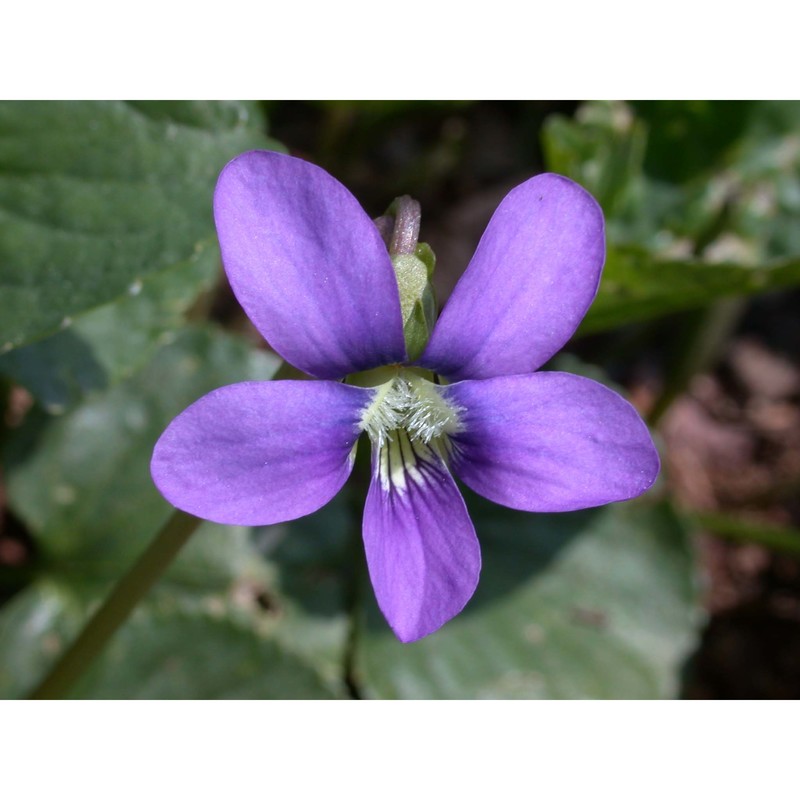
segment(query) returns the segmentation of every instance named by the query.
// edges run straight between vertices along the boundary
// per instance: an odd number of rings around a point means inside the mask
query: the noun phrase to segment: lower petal
[[[404,642],[410,642],[432,633],[461,611],[475,591],[481,566],[480,550],[473,526],[457,486],[438,454],[429,446],[418,441],[412,445],[405,433],[395,431],[393,441],[375,454],[372,479],[364,512],[363,533],[370,576],[380,608],[398,638]]]
[[[359,435],[360,416],[371,395],[367,390],[327,381],[280,381],[241,383],[223,387],[199,399],[172,421],[156,444],[151,464],[152,479],[165,498],[178,508],[202,518],[223,524],[264,525],[295,519],[319,509],[339,491],[352,470],[354,447]]]
[[[508,507],[537,512],[570,511],[633,498],[649,489],[659,472],[659,458],[647,428],[633,407],[616,393],[594,381],[566,373],[544,372],[452,384],[443,391],[447,399],[460,408],[461,431],[453,436],[453,470],[470,488],[487,498]]]

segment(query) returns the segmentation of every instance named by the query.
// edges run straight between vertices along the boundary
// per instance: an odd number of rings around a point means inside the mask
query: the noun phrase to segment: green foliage
[[[724,297],[745,296],[800,285],[800,258],[785,259],[760,268],[734,263],[709,263],[698,260],[654,260],[651,254],[640,248],[609,249],[600,292],[579,329],[581,334],[608,330],[627,323],[650,320],[667,314],[705,306]]]
[[[702,306],[725,296],[748,295],[800,284],[800,232],[794,221],[800,207],[800,142],[796,133],[800,118],[800,103],[658,103],[630,105],[622,103],[588,103],[580,108],[574,120],[551,116],[543,129],[543,144],[549,167],[582,183],[595,195],[606,213],[609,245],[607,265],[597,301],[590,311],[581,332],[592,332]]]
[[[29,390],[49,413],[59,413],[83,399],[87,393],[107,388],[130,376],[149,361],[158,347],[173,336],[173,331],[182,325],[183,317],[199,292],[209,287],[219,272],[219,256],[216,244],[206,243],[189,260],[132,285],[127,296],[88,312],[66,329],[45,339],[0,355],[0,371]]]
[[[165,612],[153,611],[136,615],[112,644],[96,668],[89,673],[77,690],[78,696],[90,699],[197,699],[331,699],[335,696],[312,667],[275,642],[230,619],[207,613]]]
[[[144,279],[188,260],[214,234],[210,201],[217,175],[228,160],[246,149],[276,147],[263,133],[265,124],[256,106],[239,103],[190,103],[0,102],[0,348],[3,352],[40,338],[70,324],[74,317],[135,290]]]
[[[36,535],[38,544],[49,559],[68,558],[73,566],[78,562],[97,563],[108,557],[124,561],[136,555],[155,530],[163,524],[171,511],[153,485],[149,473],[149,463],[155,441],[174,416],[199,397],[218,386],[241,380],[269,380],[277,367],[278,359],[248,348],[244,342],[211,330],[185,329],[172,344],[161,349],[146,369],[106,392],[95,395],[70,413],[45,422],[39,414],[30,415],[25,424],[10,437],[5,451],[10,506]]]
[[[243,613],[238,617],[227,608],[225,597],[206,595],[204,607],[187,607],[179,588],[168,582],[138,608],[94,666],[81,680],[71,696],[82,699],[260,699],[283,698],[325,699],[337,696],[313,666],[261,632]],[[0,697],[18,697],[27,692],[79,630],[87,615],[88,599],[97,596],[90,592],[76,591],[76,581],[41,580],[16,597],[0,612]],[[225,531],[216,530],[215,536],[225,535]],[[170,602],[164,601],[168,589]]]

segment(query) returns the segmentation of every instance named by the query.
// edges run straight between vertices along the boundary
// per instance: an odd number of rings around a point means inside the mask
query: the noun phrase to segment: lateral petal
[[[224,266],[236,297],[258,330],[280,355],[302,371],[321,378],[334,378],[378,366],[403,361],[406,357],[398,289],[391,261],[377,228],[350,192],[323,169],[300,159],[273,152],[250,151],[229,162],[220,175],[214,196],[214,213]]]
[[[339,491],[352,470],[354,447],[360,432],[358,420],[371,395],[368,390],[327,381],[279,381],[239,383],[223,387],[202,397],[173,420],[156,444],[150,468],[155,484],[169,502],[188,513],[223,524],[264,525],[290,520],[311,513],[325,504]]]
[[[453,471],[474,491],[495,502],[516,509],[541,512],[570,511],[633,498],[650,488],[659,472],[659,458],[647,428],[633,407],[616,393],[593,380],[565,373],[543,372],[527,375],[509,376],[480,381],[464,381],[444,388],[446,399],[460,407],[461,431],[453,435]]]
[[[369,572],[379,606],[396,635],[402,642],[410,642],[432,633],[461,611],[474,592],[477,585],[481,562],[479,545],[463,499],[452,477],[441,459],[429,446],[417,441],[413,447],[404,433],[395,432],[395,439],[375,455],[372,479],[364,511],[363,533]]]
[[[494,213],[471,261],[444,308],[419,363],[454,381],[533,372],[559,351],[575,331],[596,294],[605,255],[603,213],[593,197],[579,185],[554,173],[534,177],[511,191]]]

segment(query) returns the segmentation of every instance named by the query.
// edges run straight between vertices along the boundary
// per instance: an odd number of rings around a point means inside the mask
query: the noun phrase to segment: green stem
[[[648,418],[649,426],[655,427],[676,398],[685,391],[694,375],[713,367],[729,336],[739,321],[746,306],[745,301],[739,297],[719,301],[700,311],[687,314],[682,317],[682,331],[676,338],[672,363],[668,366],[664,391],[658,399]]]
[[[800,556],[800,530],[735,518],[723,514],[712,512],[698,512],[691,515],[694,522],[715,535],[741,542],[758,544],[773,550]]]
[[[344,658],[344,679],[352,699],[361,699],[360,678],[358,673],[357,654],[363,621],[363,592],[366,579],[366,565],[362,534],[362,522],[364,502],[370,482],[371,470],[370,454],[366,448],[359,448],[349,487],[349,505],[351,532],[348,548],[350,569],[347,575],[345,604],[349,615],[349,626]]]
[[[361,632],[362,621],[361,617],[363,600],[363,583],[365,578],[363,545],[360,525],[354,522],[360,518],[355,516],[348,548],[352,566],[347,578],[345,603],[349,616],[349,624],[344,656],[344,680],[350,694],[350,699],[361,699],[360,680],[358,673],[357,654]],[[363,510],[363,500],[358,507],[359,515]],[[352,503],[351,508],[356,506]]]
[[[121,579],[104,602],[87,623],[78,637],[35,690],[29,695],[29,699],[59,699],[65,696],[76,681],[97,656],[118,628],[122,625],[139,602],[165,571],[202,520],[177,510],[169,519],[140,558]]]

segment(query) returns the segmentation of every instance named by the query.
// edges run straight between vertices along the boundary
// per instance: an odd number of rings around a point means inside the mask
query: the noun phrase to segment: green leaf
[[[464,612],[433,635],[408,646],[398,643],[374,608],[360,642],[358,667],[363,690],[369,697],[398,698],[671,698],[679,693],[681,668],[696,642],[699,619],[691,556],[684,526],[667,505],[624,504],[571,514],[527,515],[502,509],[470,496],[469,505],[483,550],[483,568],[478,590]]]
[[[759,103],[751,101],[710,101],[706,100],[684,101],[660,101],[632,101],[631,107],[648,131],[647,157],[645,166],[648,173],[657,179],[672,182],[683,182],[691,180],[698,174],[724,163],[730,150],[744,133]]]
[[[134,699],[301,698],[324,699],[336,696],[313,666],[258,631],[257,627],[228,614],[221,600],[205,612],[164,604],[164,590],[145,601],[118,632],[93,666],[71,693],[75,698]],[[75,636],[87,615],[90,593],[75,590],[75,586],[42,579],[14,598],[0,612],[0,697],[13,698],[27,694]]]
[[[105,562],[128,563],[167,519],[172,510],[156,490],[150,477],[149,464],[154,444],[171,419],[206,392],[225,384],[246,380],[267,380],[273,375],[279,362],[274,356],[252,349],[245,341],[210,329],[184,330],[171,345],[162,348],[150,364],[132,378],[92,398],[65,416],[47,420],[34,412],[9,439],[5,450],[8,502],[33,533],[46,558],[68,559],[74,570],[83,562],[87,568]]]
[[[579,334],[588,334],[611,329],[626,323],[650,320],[670,313],[702,307],[724,297],[747,296],[778,289],[800,285],[800,258],[785,259],[769,266],[755,267],[732,263],[708,263],[697,260],[658,260],[645,250],[632,248],[611,248],[608,253],[599,292],[579,330]]]
[[[77,635],[84,610],[83,600],[57,582],[43,580],[33,584],[15,596],[0,608],[0,698],[13,699],[19,698],[29,692],[64,648],[65,644]]]
[[[595,102],[581,105],[574,121],[555,114],[547,118],[542,128],[542,141],[548,167],[556,172],[570,177],[580,183],[593,194],[608,216],[613,217],[624,212],[629,205],[637,201],[647,139],[647,130],[624,103]]]
[[[708,235],[708,231],[717,223],[721,208],[718,191],[710,191],[711,182],[706,179],[691,189],[666,180],[653,180],[647,172],[650,132],[647,125],[626,102],[591,102],[580,105],[573,120],[555,114],[546,120],[541,134],[548,168],[574,179],[594,195],[604,211],[609,241],[615,245],[636,245],[663,252],[667,246],[691,252],[698,237]]]
[[[739,236],[767,258],[795,256],[800,252],[800,231],[797,220],[800,209],[800,149],[797,132],[800,121],[800,102],[759,102],[754,104],[751,125],[739,146],[736,160],[721,177],[729,186],[730,225]]]
[[[165,612],[146,608],[121,629],[98,663],[75,688],[74,697],[93,699],[329,699],[335,696],[312,667],[277,643],[227,617],[216,617],[208,614]]]
[[[360,533],[364,494],[349,483],[332,501],[315,513],[291,522],[259,530],[257,537],[260,550],[268,560],[270,571],[274,576],[274,592],[279,604],[279,624],[274,626],[274,636],[287,647],[313,661],[331,685],[342,682],[351,625],[350,611],[355,599],[352,588],[358,585],[358,569],[363,556]]]
[[[574,120],[550,116],[542,133],[549,167],[580,182],[596,196],[606,215],[610,246],[600,292],[579,332],[588,333],[708,305],[724,297],[745,296],[776,289],[800,285],[800,230],[795,222],[800,205],[800,149],[792,144],[791,134],[800,115],[800,104],[694,102],[678,103],[660,102],[637,104],[591,102],[580,106]]]
[[[0,350],[5,351],[53,333],[78,315],[123,296],[147,277],[190,259],[199,244],[213,238],[212,195],[217,175],[228,160],[247,149],[277,147],[263,132],[266,124],[253,104],[231,103],[5,102],[0,103]]]
[[[103,390],[130,376],[149,361],[157,348],[183,323],[183,316],[201,291],[209,288],[219,270],[219,253],[215,244],[208,243],[186,262],[152,276],[132,286],[125,297],[80,316],[72,326],[43,340],[11,351],[0,357],[0,371],[27,388],[49,413],[61,413],[84,398],[87,392]]]
[[[800,152],[794,136],[800,116],[800,103],[774,102],[685,102],[659,101],[632,104],[592,102],[580,106],[573,120],[554,115],[545,122],[542,138],[549,168],[575,179],[595,195],[605,211],[609,241],[615,246],[637,246],[650,250],[657,261],[682,258],[713,263],[770,264],[776,259],[796,258],[800,250],[800,231],[795,223],[800,205]]]

